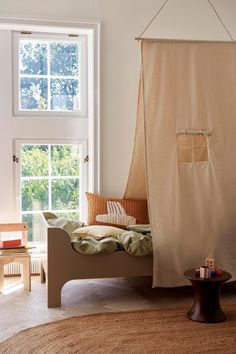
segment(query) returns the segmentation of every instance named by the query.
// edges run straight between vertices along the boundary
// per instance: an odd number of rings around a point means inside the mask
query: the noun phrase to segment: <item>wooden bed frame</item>
[[[49,308],[61,306],[61,290],[65,283],[71,280],[78,279],[111,278],[118,277],[151,276],[153,271],[153,267],[152,256],[138,257],[132,256],[123,251],[108,254],[88,255],[80,254],[71,248],[71,240],[69,235],[62,229],[48,226],[47,219],[51,218],[53,214],[44,212],[42,216],[41,231],[41,240],[43,245],[44,253],[41,260],[41,282],[47,281],[47,303]]]

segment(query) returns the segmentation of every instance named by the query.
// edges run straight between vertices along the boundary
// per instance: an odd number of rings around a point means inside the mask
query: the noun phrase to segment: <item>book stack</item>
[[[0,251],[2,255],[5,254],[18,254],[27,253],[30,249],[31,251],[31,247],[27,247],[23,245],[22,246],[21,239],[15,239],[13,240],[0,240]]]

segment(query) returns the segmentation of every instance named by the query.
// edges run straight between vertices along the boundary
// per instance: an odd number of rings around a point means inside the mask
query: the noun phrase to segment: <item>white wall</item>
[[[138,35],[153,16],[164,1],[156,0],[44,0],[37,1],[28,0],[0,0],[0,16],[46,19],[69,20],[76,22],[101,21],[101,33],[101,192],[110,195],[122,195],[126,184],[132,152],[136,110],[136,103],[139,68],[139,45],[133,38]],[[146,33],[147,37],[191,38],[196,39],[228,39],[227,35],[210,6],[207,0],[169,0],[157,20]],[[18,118],[10,119],[10,112],[2,111],[0,106],[0,169],[0,212],[1,218],[9,218],[13,198],[12,185],[11,141],[13,137],[19,137],[23,134],[22,129],[27,126],[35,135],[43,137],[45,130],[43,126],[43,120],[34,120],[33,126],[27,122],[17,121]],[[236,0],[211,0],[217,9],[234,37],[236,39]],[[0,100],[6,100],[6,93],[11,91],[10,79],[0,82]],[[10,63],[5,61],[4,51],[10,51],[9,46],[5,47],[0,37],[1,47],[0,65],[4,65],[9,68]]]

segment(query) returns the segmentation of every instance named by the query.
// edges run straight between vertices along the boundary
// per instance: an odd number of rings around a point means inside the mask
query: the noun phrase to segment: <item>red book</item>
[[[21,246],[21,239],[15,239],[13,240],[0,240],[0,248],[5,248],[16,247]]]

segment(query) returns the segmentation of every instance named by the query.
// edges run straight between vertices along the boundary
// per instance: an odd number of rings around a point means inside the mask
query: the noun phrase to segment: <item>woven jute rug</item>
[[[187,307],[174,309],[160,310],[137,311],[116,313],[107,313],[75,317],[50,323],[27,329],[22,331],[0,344],[0,353],[14,353],[25,354],[29,353],[48,354],[61,353],[71,354],[75,353],[94,354],[125,353],[134,354],[153,353],[157,354],[162,353],[172,353],[177,354],[186,353],[190,354],[195,353],[236,353],[236,305],[228,305],[223,307],[227,317],[227,321],[216,324],[205,324],[194,322],[186,318]]]

